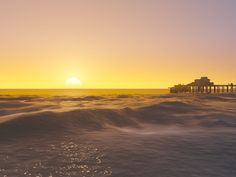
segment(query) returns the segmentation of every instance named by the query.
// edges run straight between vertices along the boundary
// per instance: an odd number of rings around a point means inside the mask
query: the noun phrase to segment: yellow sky
[[[235,26],[234,20],[236,16],[236,12],[231,8],[233,1],[217,1],[212,6],[211,0],[207,3],[201,0],[187,3],[181,0],[177,4],[170,0],[164,1],[138,0],[122,1],[94,0],[82,1],[68,0],[37,1],[21,0],[0,1],[0,42],[0,88],[69,88],[73,87],[84,88],[165,88],[178,83],[187,83],[202,76],[208,76],[217,83],[236,82],[235,76],[236,54],[234,47],[236,43]],[[74,86],[66,84],[66,80],[72,76],[80,79],[82,84]]]

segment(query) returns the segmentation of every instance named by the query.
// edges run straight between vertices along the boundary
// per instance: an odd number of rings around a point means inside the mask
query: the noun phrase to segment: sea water
[[[236,94],[200,94],[196,95],[190,94],[169,94],[167,90],[107,90],[0,90],[0,176],[5,177],[41,176],[46,177],[104,177],[108,176],[121,177],[236,177]]]

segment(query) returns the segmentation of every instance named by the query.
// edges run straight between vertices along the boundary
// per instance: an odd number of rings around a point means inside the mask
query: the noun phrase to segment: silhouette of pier
[[[232,83],[225,85],[216,85],[207,78],[209,77],[202,77],[199,79],[197,79],[193,82],[189,84],[185,85],[180,84],[170,88],[170,92],[173,93],[231,93],[236,92],[236,85],[235,85]]]

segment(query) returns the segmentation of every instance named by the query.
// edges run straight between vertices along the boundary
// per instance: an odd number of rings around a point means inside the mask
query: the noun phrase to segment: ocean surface
[[[236,94],[214,94],[210,95],[204,94],[169,94],[167,90],[107,90],[0,90],[0,177],[105,177],[109,176],[114,177],[236,177]]]

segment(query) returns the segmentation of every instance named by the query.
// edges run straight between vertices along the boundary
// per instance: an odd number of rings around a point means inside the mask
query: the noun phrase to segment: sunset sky
[[[0,88],[68,88],[76,86],[72,84],[67,84],[68,81],[79,80],[76,87],[81,88],[165,88],[180,83],[187,83],[202,76],[207,76],[217,83],[236,82],[236,0],[0,0]]]

